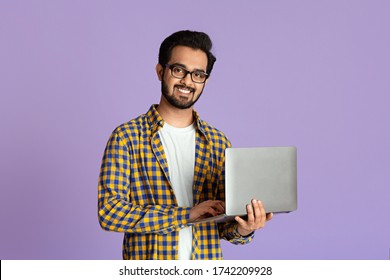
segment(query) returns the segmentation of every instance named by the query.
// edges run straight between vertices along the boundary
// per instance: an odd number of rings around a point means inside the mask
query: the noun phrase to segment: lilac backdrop
[[[150,105],[159,101],[160,86],[154,71],[159,45],[166,36],[182,28],[208,32],[214,41],[217,59],[212,78],[196,107],[201,116],[228,135],[234,146],[262,146],[295,145],[299,151],[299,210],[294,213],[276,216],[247,246],[236,246],[222,242],[225,259],[388,259],[390,247],[390,147],[389,121],[390,117],[390,74],[389,1],[286,1],[90,1],[21,1],[1,0],[0,5],[0,129],[1,133],[0,158],[1,189],[0,198],[0,259],[120,259],[122,234],[105,232],[99,228],[97,217],[97,181],[102,154],[109,135],[116,126],[147,111]]]

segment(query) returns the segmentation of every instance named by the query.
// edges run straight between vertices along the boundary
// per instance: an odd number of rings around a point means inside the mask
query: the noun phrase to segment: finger
[[[225,208],[225,204],[224,201],[218,200],[209,200],[199,203],[201,204],[214,206],[215,205],[219,205],[224,208]]]
[[[248,219],[247,218],[248,223],[253,224],[255,221],[255,217],[253,211],[252,205],[251,204],[247,204],[246,207]]]
[[[206,201],[204,204],[205,208],[206,206],[208,207],[212,207],[216,212],[220,213],[224,213],[225,211],[224,205],[222,201],[216,201],[208,200],[210,201]]]
[[[256,221],[258,217],[261,217],[261,209],[260,204],[258,200],[253,199],[252,202],[254,213],[254,214]]]
[[[270,221],[273,217],[273,213],[271,212],[272,213],[268,213],[266,216],[266,221]]]
[[[203,217],[215,216],[220,214],[224,212],[223,202],[221,201],[217,201],[207,200],[209,201],[204,201],[192,208],[190,212],[190,221],[193,221],[201,219]]]
[[[264,223],[266,220],[266,214],[265,210],[261,201],[258,201],[258,202],[260,209],[260,221]]]
[[[225,207],[225,202],[220,200],[216,200],[224,209]]]
[[[213,207],[214,207],[216,211],[220,213],[224,213],[225,211],[224,203],[221,201],[216,201],[216,202]]]
[[[205,208],[206,213],[211,214],[209,215],[215,216],[219,214],[214,208],[215,207],[209,206]]]
[[[238,224],[240,224],[243,228],[247,228],[247,221],[246,221],[239,216],[236,216],[235,219],[236,222],[237,220]]]

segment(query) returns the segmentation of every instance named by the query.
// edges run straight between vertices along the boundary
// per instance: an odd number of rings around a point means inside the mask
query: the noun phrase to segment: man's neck
[[[180,128],[186,127],[192,124],[194,120],[193,117],[193,108],[191,107],[187,109],[179,109],[175,107],[170,104],[163,98],[161,98],[159,106],[158,105],[157,110],[162,118],[166,122],[170,125],[175,127]]]

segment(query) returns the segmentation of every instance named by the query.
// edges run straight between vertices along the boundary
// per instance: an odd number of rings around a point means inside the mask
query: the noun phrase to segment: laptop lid
[[[242,215],[246,215],[246,206],[253,198],[261,200],[267,213],[271,212],[276,213],[290,212],[297,209],[297,149],[294,147],[259,147],[255,148],[227,148],[225,160],[225,175],[226,215],[231,216]]]

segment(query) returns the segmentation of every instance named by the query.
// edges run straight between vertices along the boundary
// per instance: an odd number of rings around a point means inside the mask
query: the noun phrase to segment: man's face
[[[162,84],[162,96],[173,106],[180,109],[186,109],[192,107],[201,95],[205,84],[199,84],[192,81],[191,74],[187,74],[183,79],[173,77],[169,68],[161,65],[157,65],[157,71]],[[195,70],[206,72],[207,64],[207,55],[202,51],[183,46],[176,46],[172,51],[171,58],[168,64],[173,65],[178,65],[191,72]]]

